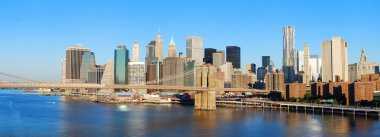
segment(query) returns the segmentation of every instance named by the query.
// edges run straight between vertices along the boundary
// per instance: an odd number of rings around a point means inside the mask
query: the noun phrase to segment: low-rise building
[[[286,84],[286,91],[285,96],[287,100],[291,98],[303,98],[306,93],[306,84],[300,83],[293,83],[289,84]]]

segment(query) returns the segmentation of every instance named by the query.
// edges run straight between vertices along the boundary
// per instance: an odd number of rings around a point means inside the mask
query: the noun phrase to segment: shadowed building
[[[218,51],[216,49],[212,48],[205,48],[204,51],[204,62],[207,64],[213,64],[213,53],[215,53]]]
[[[227,46],[226,49],[226,54],[227,52],[226,58],[227,62],[232,62],[233,68],[235,68],[240,69],[241,67],[240,51],[240,47],[236,46]]]
[[[85,52],[89,52],[91,50],[88,48],[86,48],[79,45],[75,45],[66,49],[66,74],[66,81],[64,82],[69,83],[80,83],[81,79],[80,76],[81,78],[80,70],[81,72],[81,67],[83,59],[82,59]]]
[[[290,84],[286,84],[286,99],[289,100],[291,98],[303,98],[306,93],[306,84],[300,83],[292,83]]]

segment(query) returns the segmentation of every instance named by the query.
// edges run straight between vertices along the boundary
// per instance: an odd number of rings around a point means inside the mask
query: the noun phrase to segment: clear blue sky
[[[303,44],[306,40],[310,46],[311,54],[321,54],[321,41],[329,39],[333,36],[340,36],[349,43],[349,63],[358,62],[361,48],[366,48],[368,61],[380,62],[380,34],[380,1],[376,0],[248,0],[0,0],[0,71],[41,80],[52,81],[59,81],[61,69],[60,61],[64,58],[66,48],[73,44],[82,44],[95,52],[97,64],[104,64],[108,60],[113,59],[113,50],[120,44],[125,44],[130,50],[134,41],[139,42],[142,56],[145,57],[145,47],[150,40],[154,40],[160,25],[164,43],[164,55],[167,56],[167,48],[172,34],[177,45],[177,51],[185,52],[185,35],[196,35],[204,37],[204,47],[210,47],[225,50],[225,45],[236,45],[241,47],[242,64],[251,63],[261,64],[261,56],[270,55],[276,66],[281,66],[282,50],[282,28],[286,25],[296,25],[296,48],[303,50]],[[0,80],[5,78],[0,76]]]

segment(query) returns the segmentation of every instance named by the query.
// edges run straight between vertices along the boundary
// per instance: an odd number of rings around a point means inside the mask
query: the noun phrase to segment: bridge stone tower
[[[216,71],[214,66],[210,65],[203,65],[205,66],[197,67],[196,70],[196,87],[200,87],[212,89],[213,90],[205,91],[197,91],[195,94],[195,109],[198,110],[215,110],[216,108],[216,100],[215,95],[216,97],[215,90],[216,85],[215,80],[215,73]]]

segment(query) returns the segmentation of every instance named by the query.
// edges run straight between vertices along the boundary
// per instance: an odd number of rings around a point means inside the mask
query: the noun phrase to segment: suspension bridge
[[[215,95],[215,91],[222,92],[249,92],[255,94],[265,95],[269,92],[265,90],[242,88],[230,88],[218,87],[215,81],[215,67],[211,66],[204,66],[202,67],[197,67],[197,69],[191,70],[181,73],[155,80],[151,81],[147,81],[146,83],[140,85],[120,84],[107,84],[85,83],[57,83],[41,81],[23,77],[11,74],[0,72],[0,76],[9,77],[27,82],[12,82],[0,81],[0,88],[45,88],[76,89],[140,89],[155,90],[176,91],[180,92],[191,91],[195,91],[195,109],[206,110],[216,110]],[[195,86],[181,86],[159,85],[160,81],[164,83],[168,81],[177,80],[185,76],[190,75],[194,75],[195,72]]]

